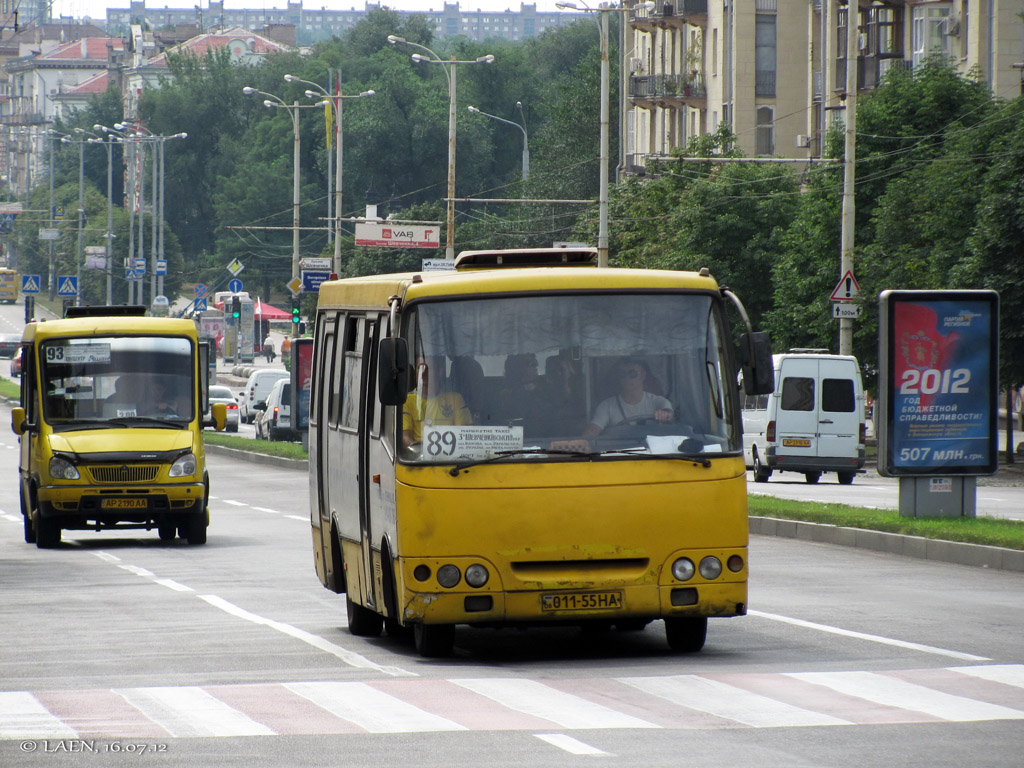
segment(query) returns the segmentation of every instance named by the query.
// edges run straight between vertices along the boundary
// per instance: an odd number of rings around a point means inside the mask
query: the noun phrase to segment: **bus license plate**
[[[542,611],[569,611],[615,609],[621,609],[623,605],[621,592],[599,592],[597,593],[574,593],[546,594],[542,595]]]
[[[145,498],[104,498],[101,502],[101,507],[107,509],[146,509],[148,506],[148,500]]]
[[[810,447],[812,442],[808,439],[783,439],[783,447]]]

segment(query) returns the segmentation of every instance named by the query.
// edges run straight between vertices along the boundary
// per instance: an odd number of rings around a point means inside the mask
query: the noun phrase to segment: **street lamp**
[[[263,102],[267,108],[282,108],[288,111],[292,119],[293,129],[293,230],[291,271],[293,280],[299,277],[300,243],[300,142],[299,109],[304,108],[312,108],[316,105],[301,105],[297,102],[289,105],[276,95],[247,86],[242,89],[244,95],[260,95],[268,97]],[[298,336],[298,324],[293,324],[292,332],[293,336]]]
[[[448,172],[447,189],[446,246],[446,260],[454,260],[454,230],[456,131],[456,81],[457,65],[468,64],[493,63],[495,58],[491,53],[472,60],[457,60],[453,53],[447,62],[441,59],[437,53],[427,47],[395,35],[389,35],[387,39],[391,45],[400,43],[428,52],[430,58],[417,54],[410,56],[414,62],[434,63],[441,64],[445,72],[449,88]]]
[[[76,261],[76,282],[77,288],[75,300],[76,306],[80,306],[82,289],[81,276],[82,248],[82,241],[84,226],[84,147],[89,139],[83,138],[77,140],[65,134],[61,139],[61,143],[78,144],[79,148],[79,193],[78,216],[77,252]],[[91,133],[80,127],[76,127],[73,131],[83,137],[87,134],[94,137]]]
[[[608,15],[611,11],[626,12],[639,8],[646,9],[653,8],[655,4],[651,2],[638,3],[629,8],[616,7],[608,3],[603,3],[597,8],[592,8],[584,3],[578,4],[574,2],[556,2],[556,8],[600,13],[599,23],[601,55],[600,74],[600,114],[599,205],[598,267],[609,267],[608,246],[608,159],[609,129],[609,48]]]
[[[112,241],[114,236],[112,230],[112,212],[113,208],[112,193],[112,145],[116,142],[121,143],[123,133],[102,125],[97,124],[92,127],[106,136],[106,142],[102,139],[90,140],[91,141],[101,141],[105,146],[107,154],[107,198],[108,202],[106,241],[106,303],[109,307],[112,303]]]
[[[522,166],[522,179],[525,180],[529,177],[529,159],[528,138],[525,126],[513,121],[508,120],[489,113],[484,112],[473,106],[469,106],[468,111],[472,113],[483,115],[497,121],[511,125],[519,129],[523,135]],[[521,102],[517,102],[517,106],[521,110]]]
[[[319,103],[312,106],[321,106],[326,103],[330,103],[333,107],[335,118],[335,145],[336,150],[334,202],[334,245],[333,272],[339,276],[341,272],[341,238],[342,194],[343,135],[342,130],[342,100],[347,99],[368,97],[375,95],[375,91],[369,90],[356,94],[345,96],[340,93],[340,72],[339,70],[338,93],[332,95],[318,84],[289,74],[284,75],[284,79],[288,82],[299,82],[310,86],[315,90],[306,90],[305,95],[310,98],[326,97],[329,101]]]

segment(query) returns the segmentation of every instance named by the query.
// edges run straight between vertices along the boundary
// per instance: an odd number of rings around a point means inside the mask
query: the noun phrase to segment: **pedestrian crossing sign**
[[[22,275],[22,293],[40,293],[40,277],[37,275]]]
[[[78,292],[77,282],[77,278],[73,276],[61,276],[58,280],[58,284],[57,295],[62,297],[69,296],[76,296]]]

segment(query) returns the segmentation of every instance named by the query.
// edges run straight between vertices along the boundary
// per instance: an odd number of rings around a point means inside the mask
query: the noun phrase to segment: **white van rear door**
[[[778,400],[776,415],[776,455],[817,456],[818,408],[818,360],[813,358],[788,357],[782,361],[777,394]]]
[[[859,450],[860,403],[859,373],[854,362],[850,360],[819,360],[819,377],[820,383],[818,425],[818,456],[827,457],[856,458]]]

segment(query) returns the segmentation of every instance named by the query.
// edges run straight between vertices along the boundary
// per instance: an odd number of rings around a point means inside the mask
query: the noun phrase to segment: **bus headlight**
[[[190,452],[181,456],[172,464],[169,474],[172,477],[179,477],[190,476],[196,474],[197,468],[197,462],[194,455]]]
[[[682,557],[673,562],[672,569],[672,573],[675,578],[680,581],[687,581],[693,577],[696,569],[692,561],[688,558]]]
[[[68,480],[76,480],[81,477],[75,465],[65,458],[60,456],[53,456],[49,463],[49,473],[53,479]]]
[[[487,568],[480,564],[473,564],[466,568],[465,578],[467,583],[472,587],[477,588],[484,586],[487,582],[489,578],[489,574]]]
[[[722,574],[722,563],[717,557],[711,556],[707,556],[701,560],[699,570],[702,577],[707,580],[713,580]]]
[[[742,556],[737,555],[733,555],[728,558],[727,566],[730,571],[737,573],[742,570],[744,565]]]
[[[437,576],[438,583],[443,587],[447,588],[451,588],[455,586],[459,583],[461,576],[459,569],[455,565],[447,564],[442,566],[438,569]]]

